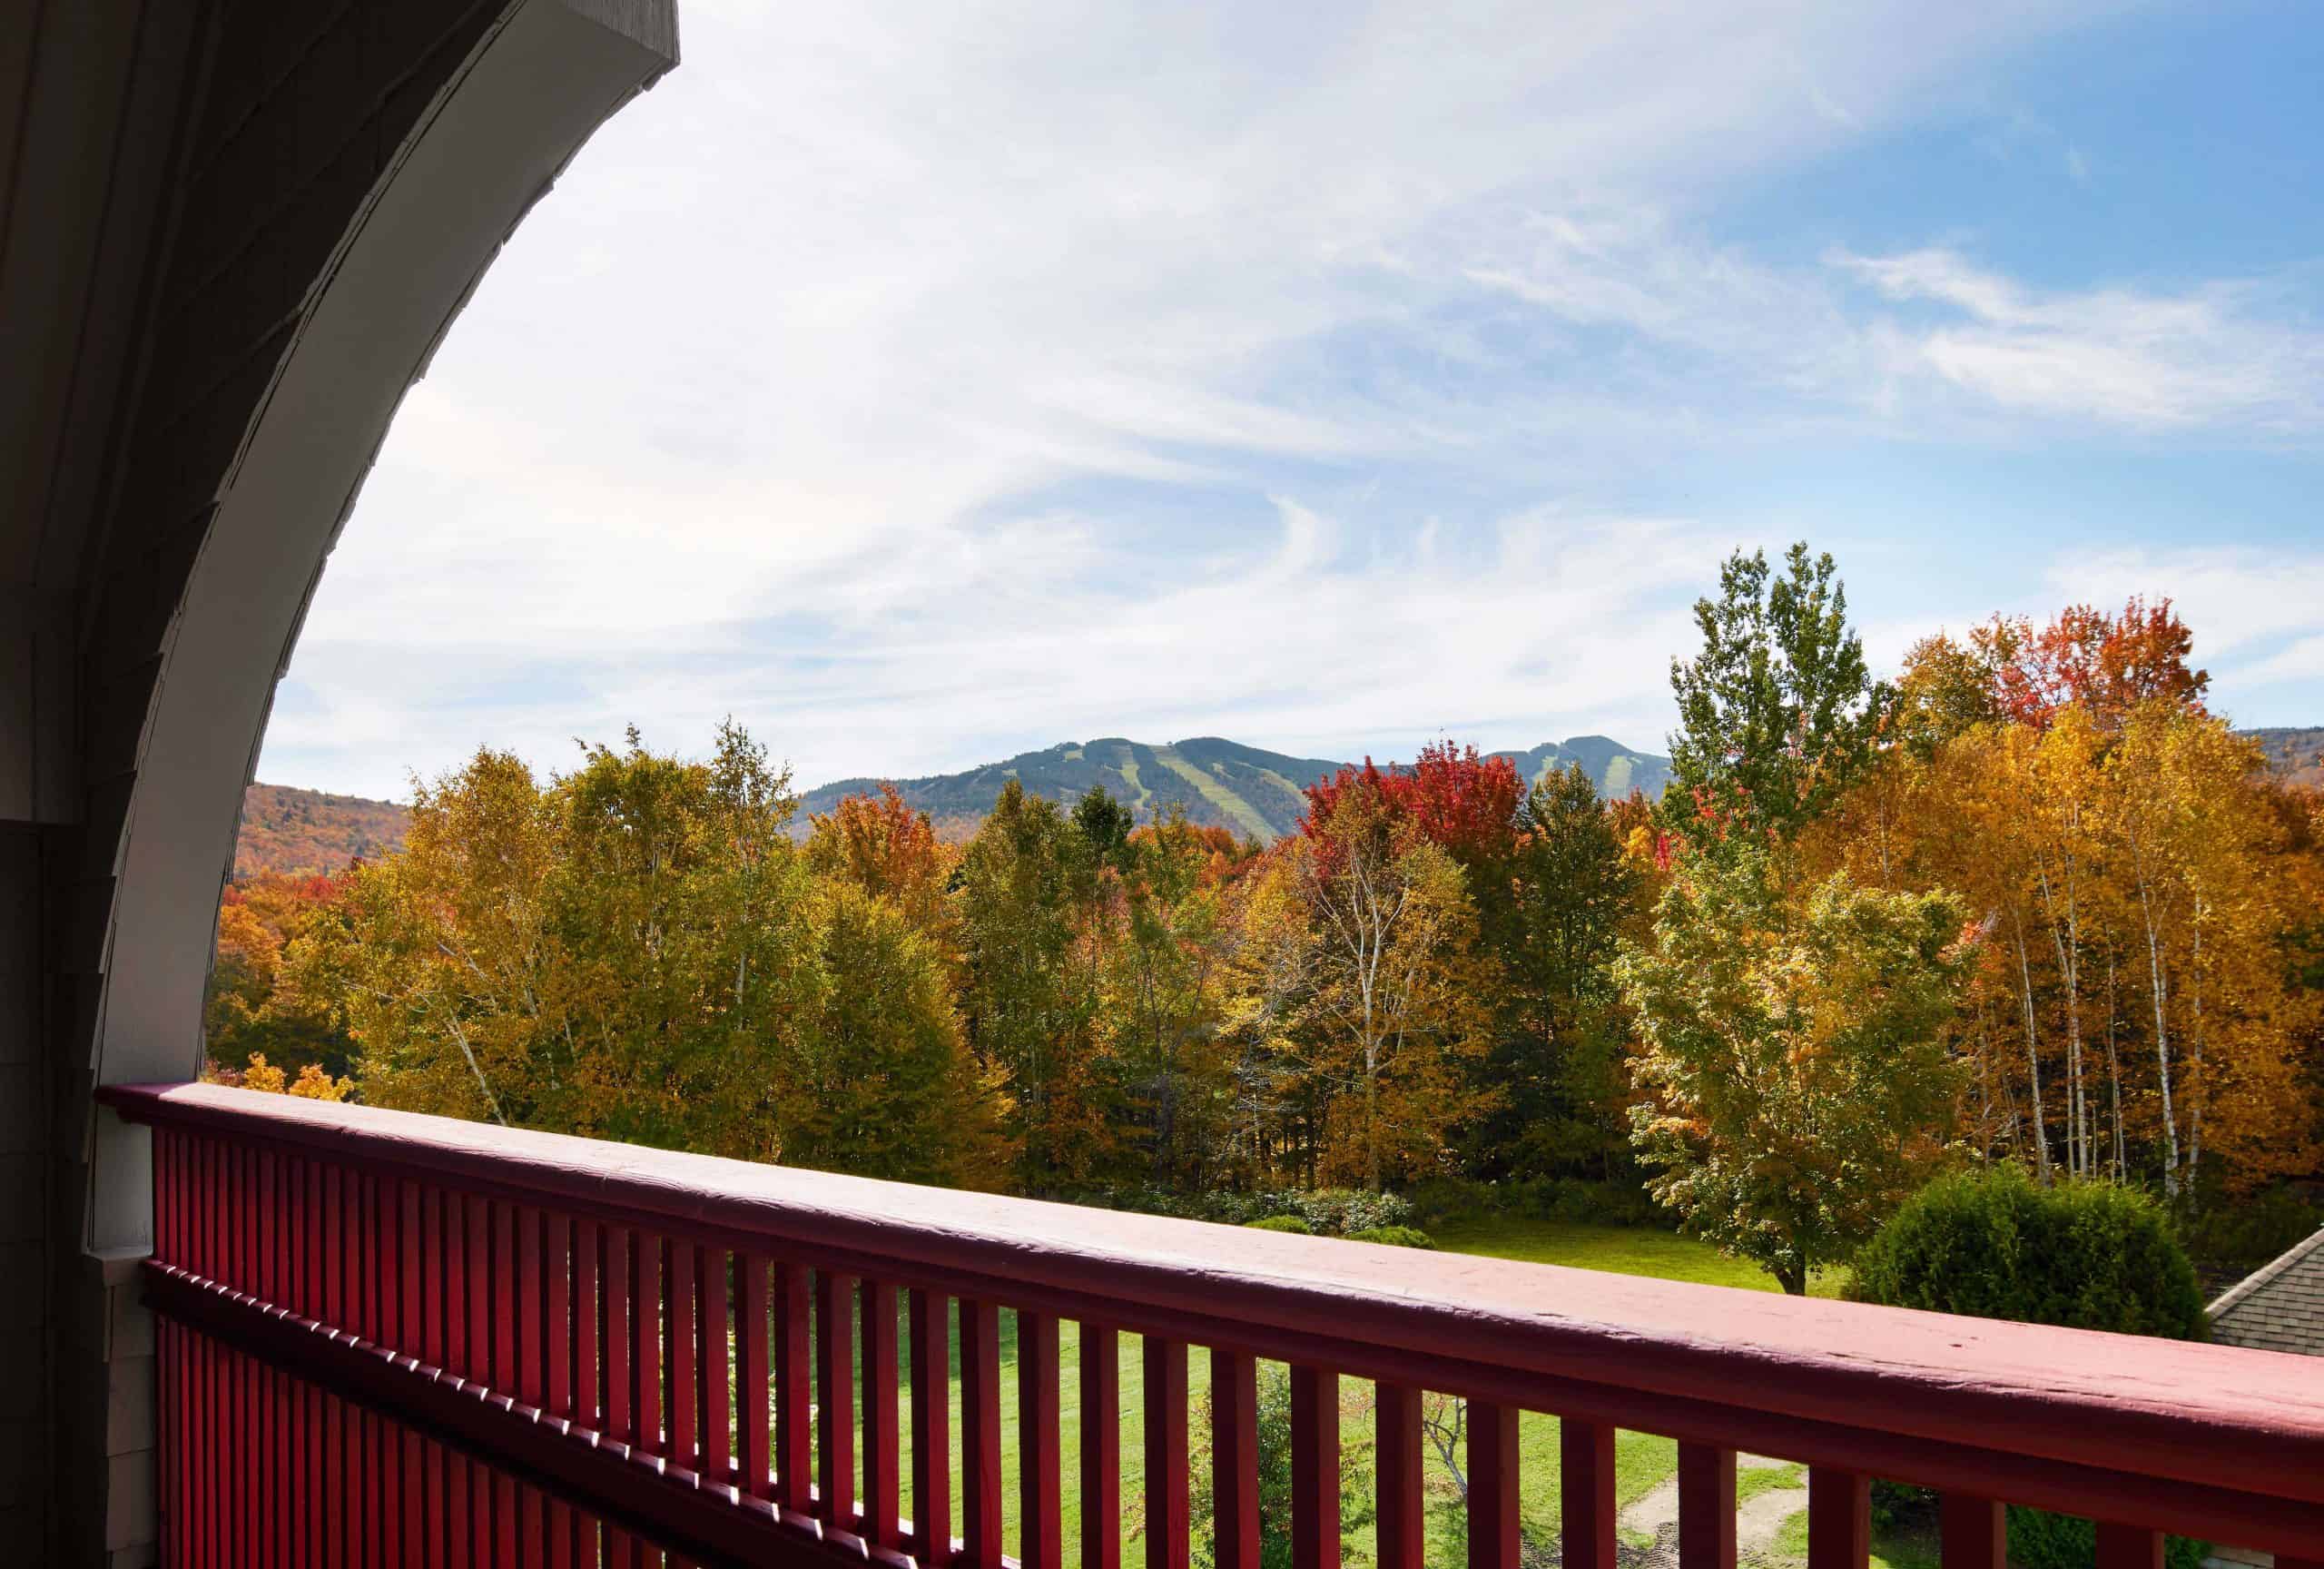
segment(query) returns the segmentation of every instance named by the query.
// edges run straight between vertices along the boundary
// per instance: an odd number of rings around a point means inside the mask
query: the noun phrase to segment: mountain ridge
[[[1265,751],[1217,736],[1195,736],[1157,746],[1108,735],[1087,742],[1068,742],[958,772],[893,781],[909,803],[928,812],[946,836],[959,840],[972,833],[1010,775],[1065,805],[1100,782],[1147,818],[1183,804],[1190,819],[1265,840],[1295,830],[1306,785],[1344,765],[1342,761]],[[233,874],[238,880],[266,873],[334,873],[354,861],[399,850],[409,821],[409,808],[399,804],[290,786],[254,784],[246,794]],[[1605,797],[1621,796],[1634,787],[1657,796],[1669,779],[1668,758],[1634,751],[1603,735],[1581,735],[1521,751],[1501,750],[1530,784],[1549,767],[1579,761]],[[2324,786],[2324,727],[2268,727],[2238,732],[2259,745],[2272,773],[2288,782]],[[830,812],[845,794],[875,793],[881,779],[868,775],[833,781],[803,793],[795,831],[804,834],[814,814]]]
[[[1139,821],[1151,821],[1179,806],[1197,824],[1224,826],[1244,836],[1269,840],[1295,831],[1308,786],[1354,762],[1277,753],[1216,736],[1196,736],[1157,745],[1108,735],[1088,741],[1065,742],[962,771],[891,781],[907,804],[928,813],[948,837],[963,837],[988,812],[1011,776],[1031,792],[1066,806],[1099,785],[1130,806]],[[1626,795],[1633,786],[1658,797],[1669,778],[1668,758],[1632,750],[1603,735],[1586,735],[1488,755],[1508,759],[1530,784],[1550,768],[1579,761],[1605,796]],[[833,781],[802,794],[802,820],[830,811],[846,795],[874,792],[883,781],[875,775]]]

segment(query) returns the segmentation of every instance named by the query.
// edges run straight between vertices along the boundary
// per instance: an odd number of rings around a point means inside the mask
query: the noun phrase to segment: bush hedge
[[[1640,1183],[1561,1178],[1520,1179],[1495,1182],[1441,1177],[1417,1184],[1410,1190],[1411,1209],[1420,1224],[1433,1228],[1465,1219],[1505,1216],[1565,1222],[1675,1229],[1675,1217],[1656,1204]]]
[[[1939,1178],[1908,1200],[1858,1255],[1847,1291],[1855,1299],[1980,1317],[2188,1339],[2203,1337],[2204,1305],[2194,1270],[2162,1207],[2141,1192],[2107,1184],[2072,1182],[2040,1188],[2014,1165]],[[2013,1569],[2089,1569],[2095,1557],[2095,1527],[2087,1520],[2012,1505],[2007,1512],[2008,1554]],[[1925,1506],[1934,1500],[1925,1490],[1884,1485],[1876,1490],[1876,1504],[1888,1511]],[[2198,1569],[2208,1549],[2200,1542],[2171,1536],[2166,1543],[2166,1569]]]
[[[1248,1229],[1303,1235],[1314,1235],[1313,1229],[1305,1218],[1295,1215],[1276,1215],[1243,1223]]]
[[[2008,1561],[2013,1569],[2091,1569],[2096,1555],[2096,1529],[2091,1520],[2013,1505],[2006,1510]],[[2164,1569],[2200,1569],[2209,1552],[2206,1543],[2171,1535],[2165,1539]]]
[[[1049,1195],[1066,1201],[1127,1211],[1239,1225],[1278,1216],[1297,1216],[1314,1234],[1340,1237],[1362,1230],[1412,1223],[1413,1208],[1400,1195],[1341,1189],[1266,1190],[1248,1193],[1226,1192],[1179,1193],[1154,1187],[1080,1189]]]
[[[1426,1232],[1409,1226],[1384,1226],[1349,1233],[1348,1239],[1390,1246],[1434,1250],[1437,1245]]]
[[[1848,1294],[1860,1300],[1980,1317],[2180,1338],[2201,1338],[2205,1329],[2204,1303],[2194,1270],[2160,1205],[2136,1190],[2109,1184],[2072,1182],[2040,1188],[2014,1165],[1939,1178],[1905,1203],[1856,1258]]]

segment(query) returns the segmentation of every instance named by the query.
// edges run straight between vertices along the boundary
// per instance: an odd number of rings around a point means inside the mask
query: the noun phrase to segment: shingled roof
[[[2209,1308],[2212,1339],[2221,1343],[2250,1347],[2324,1356],[2324,1229],[2319,1229],[2222,1294]]]

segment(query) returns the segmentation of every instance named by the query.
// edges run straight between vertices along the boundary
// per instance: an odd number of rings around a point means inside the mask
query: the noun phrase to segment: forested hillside
[[[2287,782],[2308,786],[2324,786],[2324,726],[2298,728],[2260,728],[2241,733],[2260,748],[2271,772]]]
[[[960,843],[971,836],[1011,778],[1030,796],[1068,806],[1098,787],[1128,804],[1139,823],[1159,822],[1178,810],[1196,826],[1226,828],[1239,838],[1270,843],[1295,830],[1311,785],[1347,765],[1341,761],[1292,756],[1216,737],[1196,737],[1159,746],[1111,737],[1064,744],[968,771],[900,782],[905,803],[931,817],[940,838]],[[247,794],[234,874],[238,882],[266,873],[296,876],[334,873],[349,865],[402,847],[410,813],[400,804],[283,786],[254,784]],[[1640,790],[1657,799],[1669,777],[1668,758],[1631,751],[1608,737],[1590,735],[1502,754],[1530,784],[1549,770],[1579,762],[1608,800]],[[796,835],[849,795],[873,794],[881,781],[858,776],[805,792],[793,827]]]
[[[359,860],[371,860],[401,848],[410,823],[409,809],[397,804],[287,786],[254,784],[246,791],[233,874],[238,883],[267,873],[287,876],[329,875]]]

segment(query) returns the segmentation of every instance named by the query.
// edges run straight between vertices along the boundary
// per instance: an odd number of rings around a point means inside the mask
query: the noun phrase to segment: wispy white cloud
[[[928,770],[1080,733],[1231,730],[1260,742],[1344,751],[1455,726],[1497,743],[1600,728],[1649,745],[1668,724],[1661,673],[1706,561],[1760,531],[1701,507],[1634,504],[1626,481],[1689,453],[1804,425],[2017,414],[2150,427],[2313,419],[2313,348],[2264,357],[2269,301],[2229,284],[2173,296],[2035,293],[1945,251],[1781,264],[1720,239],[1708,213],[1726,190],[1912,119],[1979,64],[2105,7],[2094,3],[1658,5],[1198,5],[1093,9],[1053,0],[918,9],[689,0],[686,65],[607,126],[517,234],[404,408],[314,607],[265,753],[271,777],[384,791],[492,742],[549,758],[637,719],[664,745],[692,745],[727,711],[747,720],[809,775]]]
[[[1939,320],[1897,324],[1904,369],[1929,373],[1964,391],[2010,409],[2050,416],[2083,417],[2141,427],[2240,426],[2266,431],[2312,433],[2324,420],[2324,332],[2280,311],[2262,282],[2215,281],[2174,293],[2112,286],[2079,291],[2036,291],[1974,264],[1953,250],[1931,249],[1886,256],[1831,255],[1832,266],[1866,281],[1888,300],[1945,308]]]

